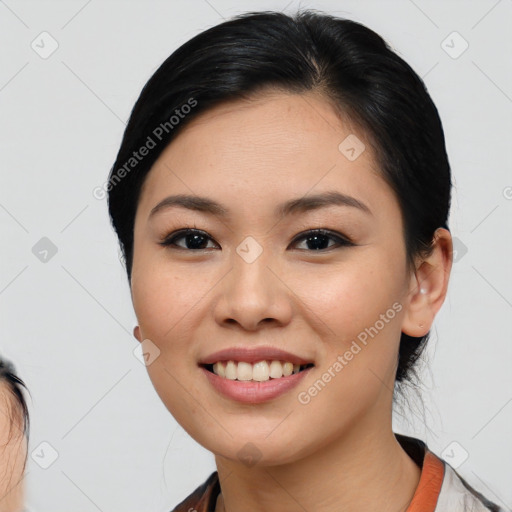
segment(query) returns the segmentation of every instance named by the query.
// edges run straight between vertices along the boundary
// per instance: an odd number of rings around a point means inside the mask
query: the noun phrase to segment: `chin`
[[[277,466],[294,462],[314,452],[314,447],[302,446],[304,442],[304,436],[291,436],[285,429],[281,433],[275,432],[269,436],[267,432],[258,434],[248,432],[231,436],[221,429],[222,433],[212,438],[210,430],[208,437],[193,437],[197,442],[216,456],[240,464],[249,468],[254,466],[265,467]]]

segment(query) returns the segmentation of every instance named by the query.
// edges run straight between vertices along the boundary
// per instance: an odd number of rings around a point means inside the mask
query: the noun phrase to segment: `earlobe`
[[[426,335],[432,326],[435,316],[445,300],[452,263],[452,239],[449,231],[444,228],[438,228],[434,234],[433,247],[431,254],[423,259],[411,277],[406,309],[402,325],[402,332],[413,337],[421,337]]]
[[[133,332],[134,337],[140,342],[142,341],[142,338],[140,332],[140,328],[138,325],[134,327]]]
[[[421,266],[411,277],[411,282],[408,297],[408,301],[402,325],[402,332],[413,337],[421,337],[427,334],[433,322],[434,316],[431,305],[429,290],[426,283],[421,281],[419,274],[425,272],[427,265],[423,262]]]

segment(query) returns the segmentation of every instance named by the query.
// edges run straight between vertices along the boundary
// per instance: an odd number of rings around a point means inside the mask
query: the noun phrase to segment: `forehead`
[[[196,145],[199,139],[203,142],[202,147],[213,152],[215,148],[236,150],[248,154],[265,150],[268,154],[275,150],[275,157],[281,155],[283,159],[295,160],[294,156],[301,156],[311,153],[318,158],[325,154],[326,158],[338,156],[340,143],[351,133],[367,146],[366,135],[345,115],[337,113],[329,102],[317,92],[311,92],[299,94],[265,90],[256,94],[245,100],[236,100],[223,103],[201,113],[187,125],[181,133],[169,147],[170,151],[175,142],[184,147],[189,144]],[[374,165],[372,151],[367,151],[364,160]]]
[[[167,147],[159,157],[145,180],[140,204],[159,200],[168,189],[201,195],[211,195],[212,191],[231,199],[233,195],[242,198],[276,199],[277,194],[286,198],[305,195],[309,190],[316,191],[338,189],[342,192],[368,197],[374,194],[391,193],[381,176],[372,149],[365,134],[346,118],[341,119],[330,103],[317,93],[296,94],[280,92],[264,92],[245,100],[225,102],[200,114],[189,123]]]

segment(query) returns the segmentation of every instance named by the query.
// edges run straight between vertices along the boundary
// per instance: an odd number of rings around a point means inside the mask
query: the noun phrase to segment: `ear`
[[[438,228],[434,234],[433,241],[433,250],[430,256],[422,258],[412,274],[405,306],[405,312],[402,325],[402,332],[413,337],[421,337],[426,335],[432,326],[435,316],[443,303],[446,296],[453,259],[453,246],[450,231],[444,228]]]
[[[142,342],[142,338],[140,330],[140,328],[138,325],[134,327],[133,332],[134,337],[140,342]]]

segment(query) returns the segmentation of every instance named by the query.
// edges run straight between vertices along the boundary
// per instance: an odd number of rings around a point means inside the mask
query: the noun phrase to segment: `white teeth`
[[[269,364],[265,361],[261,361],[256,363],[252,366],[252,380],[259,381],[265,381],[269,380],[270,375],[269,368]]]
[[[240,362],[238,363],[237,372],[237,379],[240,381],[245,381],[252,380],[253,374],[252,364],[245,362]]]
[[[288,376],[292,374],[293,372],[293,363],[289,362],[285,362],[283,365],[283,376]]]
[[[237,365],[236,363],[232,361],[228,361],[226,365],[225,372],[225,377],[228,379],[232,380],[236,380],[237,378]],[[218,364],[222,364],[220,361]]]
[[[289,362],[284,362],[277,360],[268,361],[264,360],[257,362],[253,364],[241,361],[241,362],[230,361],[224,362],[220,361],[213,364],[213,373],[221,377],[226,378],[231,380],[248,381],[252,380],[261,382],[269,380],[270,378],[274,379],[288,376],[300,372],[300,365]]]
[[[282,377],[283,373],[283,369],[282,364],[278,361],[271,361],[270,368],[270,377],[274,378],[278,378]]]
[[[220,362],[218,362],[213,365],[213,369],[214,373],[220,376],[226,378],[225,365]]]

